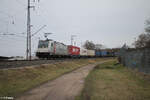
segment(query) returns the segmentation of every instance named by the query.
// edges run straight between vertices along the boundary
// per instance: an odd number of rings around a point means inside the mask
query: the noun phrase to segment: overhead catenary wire
[[[25,36],[21,36],[17,34],[11,33],[0,33],[0,37],[5,36],[14,36],[12,37],[16,36],[14,37],[20,37],[25,39],[27,37]]]
[[[23,43],[23,45],[26,40],[26,37],[21,36],[17,35],[1,35],[0,33],[0,41],[2,40],[6,40],[4,41],[3,42],[7,42],[7,44],[10,44],[10,41],[15,41],[17,42],[13,44],[19,43]],[[39,40],[39,37],[34,37],[34,39]],[[1,44],[2,42],[0,42]],[[18,41],[19,41],[19,42],[18,43]]]
[[[25,40],[27,38],[26,34],[22,35],[22,33],[19,33],[12,34],[7,31],[7,32],[4,33],[0,35],[0,41],[5,39],[1,39],[1,37],[5,37],[9,40],[12,39],[12,41],[14,37],[15,38],[14,41],[16,41],[16,38],[21,40],[18,41],[23,40]],[[16,0],[17,3],[24,7],[25,5],[25,9],[29,11],[31,10],[29,9],[34,7],[34,6],[33,2],[30,2],[32,0],[28,0],[28,5],[26,5],[22,2],[20,0]],[[18,13],[14,14],[13,15],[13,16],[9,14],[4,12],[5,11],[0,11],[0,14],[2,14],[8,17],[9,19],[10,17],[12,21],[11,22],[13,25],[14,23],[14,16],[17,17]],[[30,32],[28,31],[29,32],[28,36],[29,36],[28,40],[29,38],[28,43],[29,46],[28,51],[30,48],[29,57],[31,57],[30,52],[31,54],[31,38],[30,40],[31,36],[31,30]],[[33,36],[38,33],[41,29],[45,27],[45,24],[44,26],[36,31],[32,36]],[[31,26],[28,22],[28,28],[31,28]],[[37,39],[36,37],[32,37],[32,38]],[[30,11],[28,14],[29,14],[28,19],[30,15],[30,13],[29,15]],[[23,11],[20,13],[25,13]],[[6,23],[9,24],[9,21]],[[10,29],[12,30],[12,26]],[[39,0],[35,0],[38,1],[39,3]],[[30,18],[29,21],[30,23]],[[9,29],[8,26],[7,28]],[[25,32],[24,32],[23,33],[27,33]],[[29,4],[31,3],[31,5]],[[15,25],[16,27],[16,24]],[[13,30],[14,32],[14,29]]]
[[[33,37],[34,36],[44,28],[47,26],[45,25],[44,25],[34,33],[31,35]]]

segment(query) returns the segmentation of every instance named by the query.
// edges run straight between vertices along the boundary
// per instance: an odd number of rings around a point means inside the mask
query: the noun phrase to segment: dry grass
[[[16,69],[0,70],[0,96],[16,96],[21,94],[21,93],[26,91],[43,83],[56,78],[63,74],[74,70],[82,66],[89,64],[98,62],[106,59],[96,59],[90,60],[86,59],[84,60],[83,59],[79,60],[66,62],[56,63],[57,64],[40,65],[37,67],[29,67]]]
[[[90,73],[86,79],[85,87],[84,88],[81,94],[81,96],[77,97],[77,100],[150,100],[150,82],[146,80],[142,77],[140,77],[136,74],[130,71],[121,65],[113,65],[117,62],[115,61],[116,62],[111,62],[103,64],[98,66]]]

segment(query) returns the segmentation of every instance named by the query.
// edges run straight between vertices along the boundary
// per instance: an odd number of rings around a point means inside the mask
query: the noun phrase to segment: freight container
[[[76,46],[69,45],[68,48],[68,54],[71,56],[79,56],[80,54],[80,48]]]
[[[103,57],[108,55],[107,51],[101,51],[101,56],[103,56]]]
[[[80,49],[80,54],[81,58],[83,55],[84,57],[87,56],[87,49],[81,48]]]
[[[87,50],[87,55],[91,57],[95,56],[95,51],[93,50]]]
[[[95,52],[95,56],[100,57],[101,55],[101,51],[100,50],[96,50]]]

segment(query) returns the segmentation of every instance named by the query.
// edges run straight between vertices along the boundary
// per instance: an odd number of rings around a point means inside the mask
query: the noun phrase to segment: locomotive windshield
[[[48,48],[48,45],[49,41],[41,41],[40,39],[38,46],[38,48]]]

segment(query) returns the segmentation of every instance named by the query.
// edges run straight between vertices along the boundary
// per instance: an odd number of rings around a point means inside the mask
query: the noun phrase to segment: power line
[[[32,38],[31,31],[31,23],[30,12],[30,8],[34,8],[33,9],[36,7],[31,5],[31,3],[32,5],[31,0],[27,0],[27,35],[25,38],[28,40],[26,41],[27,43],[26,55],[27,53],[26,57],[27,55],[27,60],[31,60],[31,36]],[[4,35],[7,36],[8,34],[8,36],[23,37],[24,39],[24,36],[20,36],[16,34],[11,34],[7,32],[7,34],[4,33],[0,35]],[[0,11],[0,13],[6,15],[8,17],[13,19],[13,24],[14,22],[14,17],[11,15],[2,11]],[[15,1],[17,2],[23,6],[26,6],[26,5],[23,4],[18,0]],[[36,31],[33,35],[33,36],[38,33],[41,29],[40,27],[40,29]],[[37,2],[35,1],[39,2],[39,0],[34,0],[33,3]]]
[[[0,36],[15,36],[19,37],[26,38],[26,36],[21,36],[16,33],[17,34],[11,33],[0,33]]]
[[[32,36],[36,35],[36,34],[42,30],[42,29],[46,27],[46,25],[44,25],[34,33],[30,36]]]

